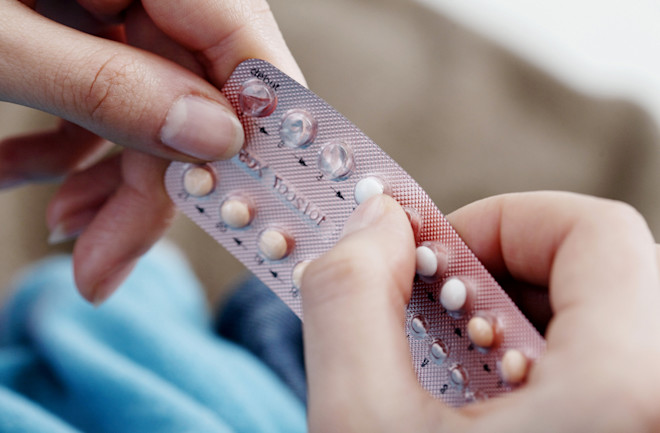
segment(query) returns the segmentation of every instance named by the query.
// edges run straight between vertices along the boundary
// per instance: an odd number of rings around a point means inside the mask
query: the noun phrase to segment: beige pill
[[[285,258],[290,253],[290,246],[288,237],[284,233],[277,229],[266,229],[261,234],[258,241],[258,249],[267,259],[275,261]]]
[[[235,229],[246,227],[251,222],[253,213],[250,204],[243,200],[236,198],[230,198],[232,199],[225,200],[222,205],[220,211],[220,216],[223,222],[228,226]]]
[[[513,385],[522,383],[525,379],[527,375],[529,367],[529,360],[523,353],[515,349],[510,349],[505,352],[501,361],[501,371],[502,379],[506,382]]]
[[[306,261],[299,262],[294,268],[292,272],[292,283],[295,288],[300,289],[301,287],[302,279],[305,271],[311,262],[311,260],[304,260]]]
[[[492,323],[484,317],[476,316],[471,318],[467,325],[467,331],[469,339],[476,345],[483,348],[488,348],[492,346],[495,340],[495,332]]]
[[[214,176],[208,169],[201,167],[192,167],[185,172],[183,182],[185,191],[192,196],[198,197],[202,197],[207,195],[213,191],[215,184]]]

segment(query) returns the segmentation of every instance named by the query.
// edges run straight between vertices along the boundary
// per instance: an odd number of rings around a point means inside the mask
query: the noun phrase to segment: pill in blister
[[[440,278],[447,270],[449,262],[449,257],[446,248],[439,242],[428,241],[416,248],[416,272],[427,281],[432,282]]]
[[[434,362],[438,364],[442,364],[447,358],[449,354],[448,348],[445,343],[440,340],[435,340],[430,346],[429,353]]]
[[[310,260],[306,260],[296,264],[292,271],[292,282],[293,286],[297,289],[301,288],[302,279],[305,271],[311,262]]]
[[[332,180],[342,180],[349,176],[354,166],[353,152],[348,144],[342,141],[332,141],[322,146],[318,159],[318,168],[326,177]]]
[[[254,217],[254,207],[249,199],[241,197],[231,197],[222,202],[220,209],[220,218],[225,224],[231,228],[238,229],[248,226]]]
[[[373,196],[383,194],[390,194],[391,192],[386,182],[376,176],[368,176],[358,181],[355,186],[354,193],[354,197],[357,204],[361,204]]]
[[[540,358],[545,350],[543,338],[512,304],[507,296],[458,236],[429,197],[411,177],[353,124],[316,95],[266,62],[252,59],[241,64],[227,81],[222,91],[237,112],[245,130],[245,144],[238,158],[201,164],[172,162],[166,176],[166,186],[172,200],[213,237],[224,245],[301,317],[302,305],[298,295],[308,259],[321,256],[338,241],[344,224],[356,205],[374,194],[391,194],[403,205],[415,236],[415,245],[429,248],[419,250],[418,273],[414,279],[410,302],[407,307],[405,329],[409,339],[412,362],[421,384],[452,407],[462,406],[480,392],[494,396],[510,391],[515,386],[500,386],[505,381],[511,385],[526,378],[529,360]],[[467,322],[476,315],[491,318],[495,324],[493,342],[488,348],[488,330],[481,336]],[[510,354],[502,358],[508,349],[516,349],[525,354],[521,361]],[[209,172],[191,172],[188,186],[184,186],[186,173],[197,166]],[[448,386],[460,387],[460,392],[446,392]],[[491,365],[496,367],[497,374],[489,374]],[[274,261],[273,265],[261,266],[265,261]]]
[[[438,266],[437,260],[433,251],[429,247],[425,246],[421,246],[416,249],[416,269],[417,273],[423,276],[432,276],[436,273]]]
[[[211,193],[215,186],[215,178],[210,169],[200,166],[194,166],[185,171],[183,181],[184,190],[190,195],[196,197],[202,197]]]
[[[495,344],[496,338],[496,330],[494,321],[488,317],[485,317],[480,315],[476,315],[470,319],[467,325],[467,330],[468,338],[477,346],[483,348],[490,348]]]
[[[529,367],[529,359],[521,351],[514,349],[508,349],[503,356],[500,365],[500,370],[502,378],[505,382],[514,385],[522,383],[525,379],[527,375]]]
[[[293,240],[288,234],[281,230],[276,228],[269,228],[260,233],[258,241],[258,248],[262,255],[269,260],[274,261],[280,260],[288,256],[293,246]]]
[[[411,318],[410,323],[410,327],[411,335],[416,338],[422,339],[426,337],[428,332],[428,324],[426,320],[422,315],[416,315]]]
[[[286,112],[283,117],[280,127],[280,137],[284,145],[294,148],[307,146],[315,139],[317,131],[317,121],[311,114],[304,110],[300,109],[293,109]]]
[[[241,87],[239,94],[239,104],[242,112],[252,117],[264,117],[270,115],[275,109],[277,105],[277,97],[273,88],[258,78],[246,80]]]
[[[440,295],[440,302],[443,307],[450,312],[460,312],[465,309],[468,303],[468,298],[469,292],[468,287],[462,279],[453,276],[445,281],[441,288]]]
[[[468,377],[467,373],[461,365],[457,364],[452,366],[449,371],[449,375],[451,382],[455,385],[459,387],[463,387],[467,385],[468,381]]]

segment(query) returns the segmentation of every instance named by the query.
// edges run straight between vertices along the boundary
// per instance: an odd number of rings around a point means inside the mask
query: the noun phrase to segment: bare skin
[[[414,274],[414,240],[404,212],[395,201],[385,196],[372,199],[360,206],[350,221],[345,237],[328,253],[310,265],[304,275],[302,284],[306,361],[309,374],[309,424],[314,432],[531,432],[634,432],[659,431],[660,423],[655,406],[660,392],[660,377],[655,373],[660,357],[660,283],[657,248],[643,218],[629,206],[620,203],[565,193],[531,193],[495,197],[469,205],[447,217],[472,249],[497,277],[512,277],[521,282],[545,287],[553,314],[546,333],[548,353],[532,368],[526,385],[509,395],[455,410],[430,397],[417,383],[409,358],[407,342],[401,325]]]
[[[196,161],[228,158],[237,153],[243,142],[242,127],[219,89],[239,62],[252,57],[266,59],[303,83],[303,78],[284,41],[265,0],[194,0],[183,2],[168,0],[146,0],[140,3],[129,0],[24,0],[0,0],[0,100],[26,105],[55,114],[64,120],[56,130],[0,141],[0,187],[66,176],[66,180],[49,205],[47,220],[54,241],[79,236],[74,251],[75,280],[84,298],[99,304],[111,294],[131,270],[137,259],[166,231],[175,211],[161,184],[169,159]],[[192,97],[197,103],[196,116],[183,126],[167,121],[171,107]],[[99,162],[112,146],[108,140],[126,148],[120,154]]]

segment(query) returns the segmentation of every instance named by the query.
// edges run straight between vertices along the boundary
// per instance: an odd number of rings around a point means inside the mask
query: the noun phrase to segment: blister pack
[[[545,341],[460,238],[420,186],[394,161],[354,125],[319,97],[267,62],[251,58],[238,66],[222,90],[237,112],[245,131],[245,145],[238,155],[230,160],[199,165],[174,161],[167,170],[165,181],[169,194],[180,209],[228,250],[280,297],[296,314],[301,315],[300,280],[307,264],[331,248],[338,240],[345,222],[358,204],[375,194],[386,193],[398,201],[408,213],[416,238],[417,273],[406,315],[405,330],[409,340],[413,364],[420,382],[430,393],[454,407],[509,391],[524,381],[530,366],[545,351]]]

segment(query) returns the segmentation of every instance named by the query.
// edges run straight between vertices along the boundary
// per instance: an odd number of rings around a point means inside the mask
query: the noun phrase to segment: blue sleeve
[[[127,281],[107,303],[96,309],[84,301],[75,290],[70,257],[59,257],[43,262],[27,272],[19,281],[14,294],[0,313],[0,431],[23,432],[207,432],[300,432],[307,430],[303,405],[272,371],[244,349],[213,334],[201,289],[182,257],[172,247],[160,244],[143,258]]]

